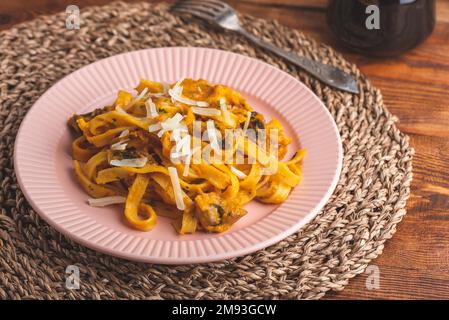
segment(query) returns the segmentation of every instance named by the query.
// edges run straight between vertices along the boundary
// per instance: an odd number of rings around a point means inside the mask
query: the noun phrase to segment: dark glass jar
[[[346,46],[354,50],[365,54],[379,56],[392,56],[400,54],[416,46],[425,40],[433,31],[435,24],[435,0],[329,0],[328,15],[328,24],[338,39]]]

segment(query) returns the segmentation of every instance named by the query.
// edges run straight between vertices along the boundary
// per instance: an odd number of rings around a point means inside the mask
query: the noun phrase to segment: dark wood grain
[[[347,59],[356,63],[360,68],[383,93],[384,99],[391,112],[398,116],[400,129],[410,135],[412,144],[416,151],[414,162],[414,179],[412,185],[412,194],[408,204],[408,212],[392,240],[388,241],[382,255],[372,263],[380,268],[380,288],[376,290],[368,290],[365,285],[367,275],[361,275],[350,281],[349,285],[341,292],[327,294],[326,299],[431,299],[442,298],[449,299],[449,0],[437,0],[438,23],[432,36],[421,46],[399,57],[379,60],[348,52],[336,43],[325,23],[326,0],[242,0],[244,1],[227,1],[243,13],[250,13],[259,17],[279,20],[284,25],[301,30],[319,40],[330,44],[344,53]],[[8,28],[16,23],[27,20],[41,14],[47,14],[63,10],[70,4],[76,4],[81,8],[88,5],[105,4],[108,0],[17,0],[0,2],[0,29]]]

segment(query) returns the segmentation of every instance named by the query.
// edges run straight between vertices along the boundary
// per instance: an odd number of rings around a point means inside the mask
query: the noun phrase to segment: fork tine
[[[216,12],[211,9],[203,7],[198,7],[189,5],[181,4],[180,5],[176,7],[180,8],[184,8],[188,10],[191,10],[196,11],[205,15],[208,15],[210,19],[213,19],[220,14],[220,12]]]
[[[211,16],[205,15],[191,8],[183,7],[176,5],[171,8],[172,11],[175,12],[191,14],[191,15],[204,20],[210,21],[214,20],[210,17]]]
[[[207,7],[214,10],[218,11],[222,10],[221,7],[215,5],[203,0],[186,0],[182,1],[178,1],[177,0],[176,5],[187,6],[194,8],[202,8]]]
[[[185,9],[196,11],[205,15],[207,15],[210,17],[208,18],[215,19],[220,13],[220,11],[217,12],[209,8],[207,8],[203,6],[202,7],[198,6],[194,6],[181,4],[182,5],[176,6],[179,8],[187,8]]]
[[[195,1],[198,2],[207,3],[219,7],[223,8],[228,6],[228,4],[226,2],[218,0],[178,0],[178,2],[191,2]]]
[[[185,0],[183,1],[178,1],[181,3],[189,4],[200,6],[206,6],[212,9],[219,11],[225,10],[226,9],[230,7],[225,3],[220,1],[210,0]]]
[[[211,2],[210,0],[185,0],[183,1],[178,1],[177,4],[183,6],[189,7],[192,9],[203,11],[205,13],[213,15],[215,19],[218,15],[222,14],[228,10],[232,10],[233,9],[226,4],[222,2],[214,2],[216,1]]]

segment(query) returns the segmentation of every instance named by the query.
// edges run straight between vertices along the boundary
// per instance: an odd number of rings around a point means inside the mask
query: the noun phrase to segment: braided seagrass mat
[[[65,26],[66,13],[41,17],[0,33],[0,247],[0,297],[4,299],[42,298],[47,299],[145,299],[167,299],[190,298],[219,299],[233,298],[248,299],[266,298],[297,299],[318,299],[330,290],[340,290],[356,275],[362,273],[369,263],[382,252],[385,240],[391,238],[405,213],[405,206],[410,190],[413,150],[409,147],[408,138],[395,127],[396,119],[385,109],[380,92],[371,86],[355,65],[350,64],[332,49],[278,23],[247,16],[241,17],[251,32],[272,41],[277,45],[350,71],[358,78],[361,94],[356,96],[330,89],[300,70],[255,47],[236,35],[212,31],[199,24],[190,23],[169,13],[165,4],[155,6],[147,3],[127,4],[116,2],[103,7],[89,7],[81,10],[81,30],[67,30]],[[228,50],[257,58],[276,66],[304,82],[324,101],[336,121],[343,141],[344,162],[340,180],[332,198],[316,218],[297,233],[266,249],[243,257],[210,264],[178,266],[151,265],[126,261],[99,253],[78,245],[57,232],[44,222],[27,203],[17,184],[13,169],[13,144],[19,125],[30,107],[57,80],[83,66],[100,59],[131,50],[175,45],[211,47]],[[80,269],[80,290],[67,290],[65,268],[76,264]]]

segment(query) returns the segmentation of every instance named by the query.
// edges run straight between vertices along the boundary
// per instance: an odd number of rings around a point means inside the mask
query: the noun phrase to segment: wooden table
[[[391,112],[399,116],[399,128],[411,137],[411,143],[417,152],[414,161],[414,177],[411,197],[408,203],[408,213],[398,227],[396,235],[386,244],[383,255],[371,263],[380,268],[380,290],[367,290],[365,284],[368,275],[360,275],[352,280],[342,292],[327,294],[326,299],[416,299],[449,298],[449,0],[437,0],[438,23],[432,36],[421,46],[400,57],[380,60],[373,59],[349,52],[336,44],[325,22],[326,0],[238,0],[227,1],[241,12],[279,21],[283,24],[302,31],[337,48],[344,53],[347,59],[356,63],[360,68],[383,93],[384,99]],[[0,2],[0,29],[8,28],[19,22],[31,19],[35,16],[64,10],[68,4],[76,4],[81,8],[88,5],[109,3],[109,0],[16,0]]]

